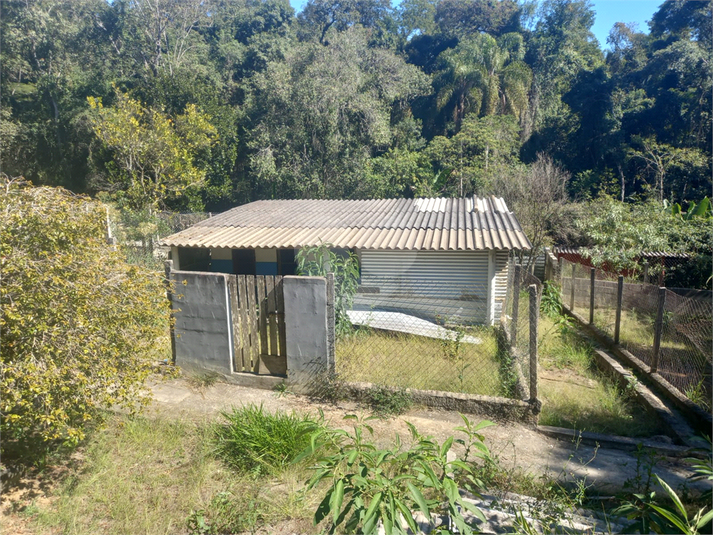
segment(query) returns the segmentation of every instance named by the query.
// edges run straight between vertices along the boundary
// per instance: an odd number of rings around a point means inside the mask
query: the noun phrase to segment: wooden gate
[[[282,276],[235,275],[229,278],[229,292],[233,332],[234,368],[235,372],[249,372],[267,375],[286,375],[286,344]]]

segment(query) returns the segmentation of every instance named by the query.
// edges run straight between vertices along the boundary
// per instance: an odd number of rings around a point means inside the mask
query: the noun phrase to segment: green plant
[[[288,387],[286,383],[282,381],[276,385],[273,390],[278,398],[286,397],[288,395],[293,393]]]
[[[125,263],[123,256],[106,243],[106,211],[103,205],[60,188],[34,187],[18,180],[5,180],[0,195],[0,259],[2,274],[0,293],[2,343],[0,347],[0,426],[3,437],[3,449],[12,441],[27,445],[29,450],[50,445],[57,441],[75,444],[84,437],[86,427],[109,407],[119,406],[133,412],[145,405],[150,397],[143,383],[152,370],[153,361],[166,348],[168,313],[163,276]]]
[[[414,426],[409,424],[412,446],[404,450],[397,435],[396,443],[392,449],[379,449],[365,438],[365,431],[373,435],[373,429],[366,423],[351,415],[346,418],[354,421],[353,431],[338,430],[323,430],[313,437],[309,453],[314,452],[319,443],[326,452],[317,463],[314,476],[307,482],[307,489],[312,489],[325,480],[329,482],[329,486],[314,515],[315,526],[327,519],[329,534],[341,527],[345,533],[375,533],[382,524],[386,535],[406,533],[405,525],[414,533],[419,532],[413,512],[419,510],[435,530],[443,530],[443,524],[437,525],[433,516],[448,515],[460,533],[472,533],[471,527],[465,523],[461,510],[468,510],[483,521],[485,517],[478,508],[460,498],[459,487],[475,493],[480,489],[480,483],[475,479],[472,464],[461,460],[448,460],[448,454],[455,440],[452,436],[441,445],[431,438],[420,435]],[[466,426],[457,428],[467,436],[461,442],[474,456],[487,457],[488,453],[479,431],[493,423],[484,421],[474,426],[463,416]]]
[[[412,404],[411,396],[405,388],[392,388],[382,385],[375,385],[368,390],[365,394],[366,401],[374,414],[380,417],[385,417],[402,414],[410,408]]]
[[[320,276],[324,277],[331,273],[334,275],[334,295],[335,327],[337,336],[342,336],[351,332],[351,323],[348,317],[347,312],[351,307],[358,288],[360,274],[357,256],[352,252],[347,252],[345,256],[336,254],[329,243],[323,243],[318,246],[301,248],[296,257],[298,275],[307,276]]]
[[[339,373],[331,372],[327,372],[318,375],[311,381],[310,388],[310,394],[312,398],[328,403],[335,403],[347,397],[347,393],[343,382]]]
[[[540,302],[540,309],[541,313],[552,318],[557,318],[561,316],[563,311],[561,296],[561,290],[558,284],[553,281],[545,281],[543,285],[541,301]]]
[[[207,373],[197,374],[189,376],[187,380],[191,388],[199,392],[203,392],[214,385],[220,377],[220,374],[213,372],[209,372]]]
[[[236,498],[232,492],[222,491],[214,496],[206,508],[192,511],[185,522],[190,535],[220,535],[225,533],[248,532],[255,533],[256,529],[263,521],[264,514],[259,500],[252,499],[246,504],[236,502]]]
[[[214,426],[213,439],[216,454],[230,466],[242,473],[246,473],[256,476],[280,473],[309,445],[310,437],[313,433],[322,427],[322,420],[316,420],[308,416],[300,416],[278,412],[272,414],[265,411],[262,405],[258,407],[252,404],[239,408],[235,408],[230,412],[225,411],[221,413],[224,422]]]
[[[706,507],[700,509],[690,518],[683,504],[674,490],[656,474],[656,480],[666,493],[669,499],[673,502],[676,510],[651,503],[648,506],[655,511],[673,525],[678,532],[687,535],[696,535],[702,532],[700,530],[710,524],[713,519],[713,510],[709,510],[706,514]],[[704,533],[711,533],[707,529]]]

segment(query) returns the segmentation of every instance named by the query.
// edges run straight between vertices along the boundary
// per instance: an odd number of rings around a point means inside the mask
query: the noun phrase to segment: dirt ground
[[[585,478],[587,484],[604,494],[613,493],[621,489],[625,482],[636,477],[637,459],[633,453],[551,438],[538,433],[534,427],[510,422],[497,422],[495,426],[486,428],[482,433],[486,438],[485,444],[507,470],[516,467],[528,472],[568,482]],[[321,409],[328,423],[335,427],[348,427],[349,422],[342,419],[346,414],[364,414],[356,404],[344,402],[335,406],[317,403],[305,397],[292,394],[279,395],[275,392],[219,383],[202,390],[193,388],[184,378],[153,384],[154,401],[151,410],[186,416],[212,415],[231,407],[252,404],[262,405],[268,410],[298,411],[315,414]],[[374,427],[377,443],[389,444],[397,432],[404,440],[410,435],[405,422],[411,422],[422,434],[433,436],[442,442],[449,436],[459,434],[454,428],[464,424],[457,413],[423,408],[416,408],[399,417],[368,422]],[[683,483],[690,474],[685,463],[679,459],[667,458],[657,463],[654,471],[674,488]],[[487,415],[467,415],[473,421],[488,419]]]
[[[589,446],[551,438],[538,433],[534,427],[508,422],[496,422],[497,425],[484,429],[485,443],[506,470],[517,468],[533,474],[570,482],[584,478],[587,485],[604,495],[613,494],[637,475],[637,461],[634,455],[620,450]],[[328,424],[335,427],[349,427],[351,421],[342,420],[346,414],[369,414],[360,410],[356,404],[345,402],[335,406],[317,403],[303,396],[218,383],[206,388],[198,388],[186,379],[172,379],[151,384],[154,399],[147,413],[186,419],[203,419],[217,417],[221,411],[236,406],[251,404],[263,405],[265,409],[272,411],[294,411],[317,414],[321,409]],[[30,477],[21,479],[18,485],[3,490],[1,505],[0,533],[27,535],[35,532],[26,515],[13,509],[13,503],[32,503],[45,509],[51,502],[52,486],[61,479],[65,467],[60,467],[39,479]],[[449,436],[459,434],[454,429],[463,423],[458,413],[416,408],[397,418],[372,420],[368,423],[374,428],[376,441],[383,445],[391,444],[396,433],[408,442],[409,433],[406,422],[411,422],[423,435],[430,435],[442,442]],[[681,459],[662,459],[653,470],[675,488],[684,482],[690,473]],[[488,419],[486,415],[467,415],[473,421]]]

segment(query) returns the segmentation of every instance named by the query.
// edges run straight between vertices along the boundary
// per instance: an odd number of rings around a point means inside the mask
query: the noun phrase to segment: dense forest
[[[622,23],[613,25],[604,50],[590,31],[595,15],[588,0],[404,0],[395,8],[386,0],[310,0],[299,15],[283,0],[2,0],[1,29],[0,171],[12,176],[22,175],[36,184],[60,185],[77,192],[96,193],[132,210],[216,211],[250,201],[269,198],[364,198],[406,196],[499,194],[525,213],[527,199],[534,214],[522,214],[533,240],[573,240],[555,228],[561,210],[548,211],[553,203],[606,198],[598,208],[605,220],[614,201],[654,209],[703,199],[711,190],[712,31],[710,1],[665,0],[652,18],[647,31]]]

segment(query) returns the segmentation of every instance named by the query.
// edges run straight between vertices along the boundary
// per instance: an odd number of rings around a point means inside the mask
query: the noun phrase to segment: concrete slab
[[[458,333],[421,318],[403,313],[373,310],[367,311],[351,310],[347,312],[349,319],[353,325],[365,326],[381,330],[392,331],[444,340],[457,340]],[[482,339],[468,335],[464,335],[461,339],[461,343],[482,344]]]

